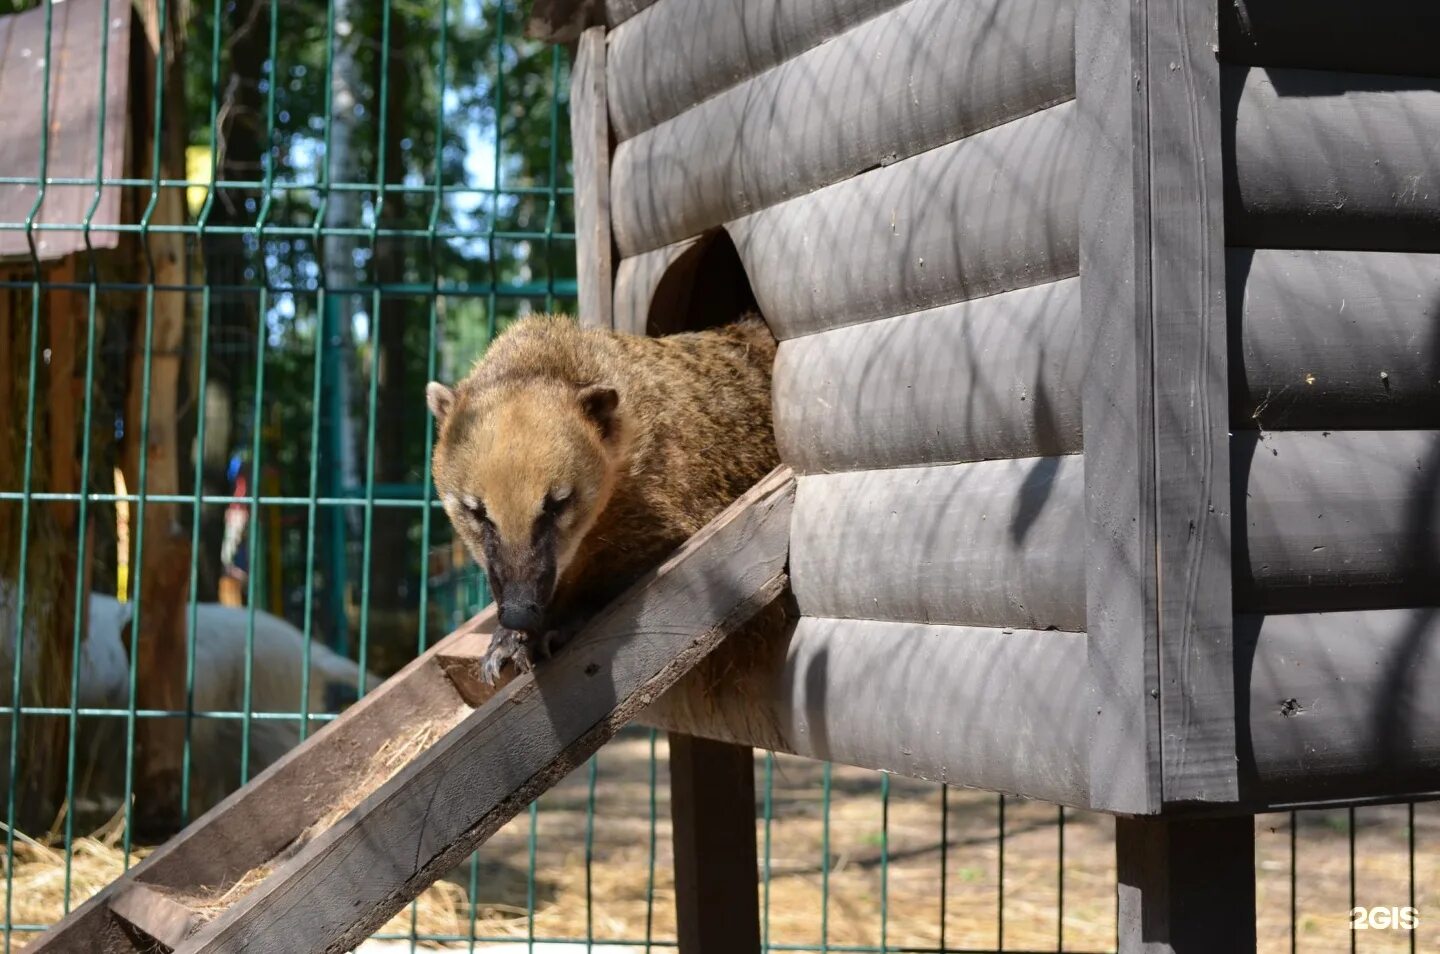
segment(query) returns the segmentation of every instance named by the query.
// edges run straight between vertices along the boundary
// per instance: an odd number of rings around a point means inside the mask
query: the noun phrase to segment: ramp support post
[[[669,739],[677,927],[680,954],[758,954],[761,942],[756,840],[754,757],[752,748],[671,732]]]

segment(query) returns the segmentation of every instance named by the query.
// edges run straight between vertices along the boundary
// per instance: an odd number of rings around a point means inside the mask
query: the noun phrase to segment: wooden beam
[[[678,939],[680,954],[759,954],[761,946],[756,839],[754,753],[750,747],[702,739],[680,733],[669,733],[669,753]]]
[[[945,783],[1018,794],[1077,807],[1089,807],[1090,721],[1095,706],[1086,668],[1086,639],[1083,634],[863,620],[802,618],[792,626],[766,635],[762,640],[729,640],[708,664],[646,711],[642,721],[664,729]]]
[[[1243,246],[1440,252],[1440,156],[1432,131],[1440,127],[1440,79],[1308,70],[1230,66],[1223,71],[1223,120],[1225,127],[1226,240],[1230,244]]]
[[[1148,0],[1145,9],[1149,161],[1149,255],[1153,355],[1155,503],[1162,774],[1162,791],[1165,802],[1232,802],[1237,796],[1230,556],[1230,489],[1221,113],[1214,0]]]
[[[1085,555],[1076,542],[1084,536],[1084,460],[1076,455],[805,476],[800,479],[793,528],[791,571],[796,602],[804,615],[1080,632],[1085,631]]]
[[[1242,796],[1249,805],[1347,799],[1395,798],[1440,790],[1440,693],[1433,691],[1440,677],[1440,607],[1239,617],[1236,625],[1237,685],[1246,709],[1241,757]]]
[[[1158,639],[1155,618],[1154,466],[1148,226],[1150,189],[1145,88],[1145,30],[1133,3],[1081,3],[1076,19],[1077,117],[1084,167],[1092,172],[1081,180],[1079,255],[1087,369],[1083,394],[1086,528],[1085,536],[1089,669],[1097,697],[1092,717],[1091,794],[1095,807],[1135,813],[1157,812],[1161,799]]]
[[[793,477],[782,467],[768,476],[592,621],[567,649],[544,667],[515,679],[339,822],[315,838],[249,894],[179,949],[182,954],[227,951],[349,951],[536,797],[567,774],[784,588]]]
[[[1284,431],[1237,434],[1233,444],[1235,530],[1234,583],[1237,610],[1267,612],[1303,612],[1435,605],[1440,583],[1440,431]]]
[[[1118,886],[1118,954],[1252,954],[1256,949],[1254,841],[1254,818],[1245,815],[1231,818],[1180,820],[1121,817],[1116,819],[1116,839]]]
[[[832,326],[837,313],[854,322],[893,316],[1069,277],[1077,274],[1078,190],[1085,171],[1078,158],[1074,103],[1065,103],[768,208],[728,224],[761,310],[778,339],[791,338]]]
[[[599,327],[613,327],[613,261],[610,197],[610,139],[606,87],[606,36],[604,27],[593,26],[581,33],[571,78],[571,128],[573,152],[579,304],[579,319],[584,324]]]
[[[715,4],[706,0],[667,0],[648,16],[613,30],[609,42],[609,80],[611,119],[619,142],[653,127],[731,87],[816,46],[863,21],[898,5],[903,0],[803,0],[799,2]]]
[[[1261,431],[1420,428],[1440,429],[1440,278],[1440,254],[1236,248],[1229,250],[1227,268],[1230,362],[1231,420],[1233,428]]]
[[[130,885],[114,897],[109,904],[111,911],[156,941],[173,950],[185,941],[203,922],[196,912],[173,898],[141,883]]]
[[[1077,454],[1082,450],[1081,391],[1085,366],[1079,280],[1067,279],[888,319],[840,327],[780,343],[774,371],[773,398],[776,438],[782,459],[803,474],[973,461]],[[836,314],[837,325],[849,316]]]
[[[626,256],[670,244],[783,201],[976,134],[1074,97],[1072,0],[911,0],[717,95],[618,145],[613,160],[613,212],[616,243]],[[810,234],[810,243],[823,255],[850,239],[847,216],[838,212]],[[910,248],[911,222],[901,219],[888,235],[896,247]],[[1043,161],[1047,157],[1017,153],[1005,157],[1006,164]],[[965,56],[933,55],[930,51],[964,49]],[[1025,211],[1036,217],[1035,203]]]

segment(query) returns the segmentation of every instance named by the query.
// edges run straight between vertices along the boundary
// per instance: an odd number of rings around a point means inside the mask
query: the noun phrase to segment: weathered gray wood
[[[678,949],[683,954],[761,954],[761,935],[757,868],[754,757],[751,748],[677,733],[669,733],[669,763]]]
[[[1075,631],[1085,630],[1084,552],[1083,461],[1077,456],[982,462],[802,477],[797,492],[791,558],[793,589],[800,612],[806,615]]]
[[[1414,609],[1237,617],[1237,688],[1248,708],[1241,767],[1244,800],[1257,804],[1396,796],[1440,788],[1440,662],[1440,609]]]
[[[615,281],[614,320],[616,330],[637,335],[646,334],[650,316],[655,312],[685,308],[688,303],[695,270],[703,256],[705,237],[698,236],[660,249],[621,259]]]
[[[773,396],[776,437],[782,458],[799,472],[809,473],[1002,458],[1053,456],[1081,451],[1081,391],[1085,362],[1081,338],[1079,281],[1068,279],[916,313],[786,340],[779,348],[774,371]]]
[[[609,124],[606,97],[606,52],[605,29],[597,26],[586,29],[580,38],[571,79],[571,99],[570,112],[573,149],[578,301],[579,320],[584,324],[599,327],[613,327],[612,303],[614,270],[611,216]]]
[[[1440,254],[1231,249],[1228,265],[1232,426],[1246,429],[1440,428]]]
[[[127,934],[114,929],[109,904],[119,893],[141,880],[152,886],[185,890],[232,883],[251,869],[272,859],[333,808],[369,771],[369,758],[386,739],[424,722],[456,719],[465,706],[436,660],[477,631],[487,631],[494,626],[494,608],[487,608],[301,744],[79,907],[26,949],[35,952],[68,952],[83,944],[95,944],[94,951],[129,952],[138,950]]]
[[[1229,0],[1219,3],[1220,56],[1227,61],[1260,66],[1290,67],[1408,75],[1439,75],[1434,38],[1440,35],[1440,6],[1429,0],[1377,0],[1361,3],[1350,0]]]
[[[203,923],[196,912],[170,897],[141,883],[134,883],[121,891],[109,902],[111,911],[158,942],[171,949],[177,947]]]
[[[1437,605],[1440,596],[1440,431],[1310,431],[1237,434],[1232,454],[1236,536],[1234,564],[1235,607],[1245,611],[1290,612]]]
[[[1146,6],[1150,169],[1150,254],[1155,417],[1155,510],[1163,799],[1167,802],[1233,802],[1237,795],[1230,558],[1229,453],[1222,151],[1214,0],[1150,0]]]
[[[1080,180],[1079,251],[1083,326],[1089,335],[1084,349],[1089,359],[1083,393],[1086,525],[1081,548],[1086,554],[1089,667],[1097,701],[1090,714],[1092,802],[1114,812],[1155,812],[1161,805],[1161,778],[1155,536],[1149,201],[1146,24],[1129,3],[1082,3],[1077,13],[1077,124],[1084,175]]]
[[[1082,634],[854,620],[804,618],[760,647],[729,640],[716,656],[724,677],[714,679],[707,694],[695,691],[668,694],[646,713],[646,722],[678,731],[946,783],[1021,794],[1077,807],[1089,805],[1088,712],[1094,709],[1087,675],[1085,638]]]
[[[782,340],[831,326],[839,314],[849,323],[892,316],[1073,276],[1077,272],[1078,188],[1082,173],[1075,146],[1074,104],[1063,104],[747,216],[728,225],[767,323]]]
[[[100,0],[71,0],[66,5],[43,6],[4,17],[6,45],[0,51],[0,167],[7,176],[39,177],[41,136],[49,137],[45,177],[95,179],[98,157],[104,179],[117,179],[127,175],[125,151],[129,121],[132,5],[112,2],[106,19]],[[79,185],[49,185],[35,223],[69,228],[32,231],[37,255],[44,262],[87,250],[87,234],[80,226],[89,220],[88,249],[110,249],[118,246],[122,190],[117,186],[100,187],[98,183]],[[0,258],[30,259],[30,244],[23,226],[34,207],[39,187],[29,184],[0,186]],[[47,77],[50,85],[49,116],[42,116],[40,104]],[[50,18],[50,46],[46,47],[46,16]],[[104,143],[97,142],[104,113]],[[100,76],[103,48],[106,73]]]
[[[783,467],[772,473],[589,623],[570,645],[546,666],[516,678],[334,826],[323,833],[179,949],[180,954],[226,951],[348,951],[545,790],[559,781],[737,627],[780,593],[785,583],[786,544],[795,481]]]
[[[1118,954],[1253,954],[1256,949],[1254,820],[1248,816],[1216,819],[1165,819],[1123,817],[1116,819]]]
[[[1297,70],[1230,67],[1223,72],[1226,142],[1227,242],[1236,246],[1440,251],[1440,79]]]
[[[1073,33],[1070,0],[912,0],[620,144],[614,156],[612,185],[614,230],[619,249],[625,256],[660,247],[784,200],[962,138],[1073,97]],[[1008,164],[1042,159],[1021,153],[1007,156]],[[829,234],[811,236],[825,246]]]
[[[620,142],[656,125],[734,85],[814,47],[869,18],[894,7],[902,0],[805,0],[781,3],[751,0],[720,4],[698,0],[667,0],[646,17],[615,30],[610,37],[608,83],[612,126]]]

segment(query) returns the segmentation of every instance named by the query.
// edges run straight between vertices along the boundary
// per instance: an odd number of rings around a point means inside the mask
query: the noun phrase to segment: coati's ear
[[[583,388],[579,393],[579,399],[582,409],[586,415],[599,428],[602,438],[607,440],[612,437],[615,429],[615,412],[619,401],[618,391],[608,386],[594,385]]]
[[[442,425],[453,406],[455,399],[455,390],[439,382],[431,381],[426,388],[426,398],[429,409],[436,419],[437,425]]]

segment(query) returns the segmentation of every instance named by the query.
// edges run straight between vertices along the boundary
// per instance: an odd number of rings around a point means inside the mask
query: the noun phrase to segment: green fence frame
[[[434,428],[426,421],[419,481],[377,481],[376,459],[380,375],[372,371],[365,380],[364,466],[360,484],[346,483],[336,469],[345,454],[341,382],[346,299],[366,301],[369,342],[378,340],[385,302],[390,297],[425,300],[425,373],[429,379],[455,369],[444,368],[443,312],[450,301],[483,304],[484,327],[463,329],[471,338],[469,351],[489,340],[503,324],[503,313],[520,302],[547,309],[571,308],[576,295],[573,260],[568,271],[555,265],[573,244],[565,140],[567,53],[520,39],[516,0],[381,0],[374,35],[363,38],[379,63],[373,175],[363,180],[331,179],[336,113],[337,12],[350,9],[350,0],[323,2],[323,104],[310,140],[326,161],[312,161],[310,179],[293,175],[298,165],[281,155],[280,65],[306,37],[284,29],[294,9],[278,0],[242,0],[264,30],[263,133],[265,148],[259,176],[223,179],[217,130],[227,105],[227,0],[198,0],[187,53],[208,68],[182,74],[194,115],[189,119],[208,130],[209,175],[202,178],[161,176],[160,136],[151,145],[150,178],[107,174],[104,155],[105,123],[122,121],[97,111],[94,176],[52,176],[51,71],[57,5],[13,2],[15,10],[43,6],[45,81],[34,105],[45,133],[33,145],[33,167],[0,169],[0,188],[29,187],[37,191],[27,216],[0,223],[0,232],[24,233],[31,261],[0,268],[0,294],[28,296],[28,381],[37,382],[45,357],[39,347],[48,295],[58,290],[85,296],[84,408],[80,473],[89,475],[93,445],[102,296],[118,292],[142,296],[142,446],[149,443],[148,409],[157,293],[183,292],[192,298],[197,394],[205,396],[215,361],[226,360],[211,332],[217,297],[245,294],[256,298],[253,363],[247,369],[253,417],[248,446],[251,475],[258,475],[274,446],[262,437],[267,380],[267,321],[281,300],[313,302],[310,318],[319,322],[311,354],[308,433],[287,434],[281,440],[309,447],[302,493],[265,494],[256,482],[239,498],[207,491],[199,466],[190,493],[146,494],[146,456],[131,492],[51,492],[34,484],[38,387],[30,386],[23,414],[27,436],[19,486],[0,486],[0,506],[18,509],[18,574],[9,608],[13,633],[22,633],[27,619],[27,550],[37,507],[73,502],[79,510],[75,565],[95,560],[84,529],[96,505],[129,504],[134,530],[132,593],[138,593],[145,571],[145,512],[148,505],[179,504],[190,509],[191,552],[200,553],[202,508],[239,502],[248,509],[252,540],[271,508],[296,508],[303,514],[303,604],[298,611],[307,650],[320,635],[316,618],[328,619],[331,647],[366,665],[371,655],[372,549],[377,511],[397,508],[419,513],[416,654],[440,634],[428,623],[437,607],[444,629],[456,624],[489,600],[482,577],[472,566],[432,576],[429,556],[446,527],[437,517],[428,468]],[[953,806],[991,806],[982,822],[973,822],[999,848],[995,874],[994,943],[983,951],[1021,950],[1007,945],[1007,842],[1015,800],[936,786],[905,789],[904,798],[934,800],[938,849],[938,919],[933,939],[920,946],[891,935],[892,812],[896,784],[886,774],[870,774],[856,796],[879,807],[876,944],[831,941],[832,812],[839,787],[829,764],[810,794],[821,828],[817,930],[812,944],[772,938],[775,833],[796,803],[779,788],[785,764],[777,756],[762,754],[758,837],[761,839],[760,889],[765,951],[966,952],[976,947],[952,947],[946,900],[967,889],[950,856],[962,836]],[[69,741],[65,768],[66,803],[74,804],[77,774],[76,738],[81,719],[109,719],[124,723],[124,823],[119,847],[128,866],[133,843],[136,736],[142,719],[183,718],[186,726],[180,816],[189,817],[189,775],[195,765],[191,731],[200,720],[237,720],[240,726],[239,775],[248,777],[251,727],[265,719],[300,719],[302,735],[311,720],[307,666],[296,712],[253,712],[254,648],[260,572],[248,574],[243,705],[236,710],[197,711],[194,702],[200,558],[190,565],[188,659],[183,660],[189,705],[183,710],[139,708],[132,655],[126,707],[34,706],[20,703],[27,678],[24,652],[15,652],[8,673],[12,704],[0,709],[9,725],[1,744],[11,780],[5,802],[5,899],[0,934],[8,953],[46,924],[17,921],[14,873],[23,835],[15,830],[22,732],[34,719],[65,718]],[[88,249],[93,234],[133,235],[142,244],[153,235],[180,234],[194,250],[220,236],[237,236],[259,249],[260,268],[241,284],[209,281],[157,284],[153,264],[123,276],[101,279],[89,249],[89,278],[56,281],[41,263],[36,242],[48,232],[80,231]],[[631,728],[621,737],[648,745],[647,864],[643,937],[611,938],[598,928],[592,885],[598,803],[605,781],[605,751],[582,770],[584,795],[584,936],[548,937],[536,934],[538,850],[545,810],[532,804],[526,821],[526,931],[527,951],[553,942],[590,950],[601,943],[648,950],[676,947],[673,937],[656,936],[657,858],[663,853],[659,742],[656,732]],[[275,281],[269,273],[267,241],[307,242],[312,261],[327,238],[347,237],[373,254],[383,240],[421,242],[432,264],[430,281],[361,281],[352,286],[328,285],[323,267],[311,282]],[[460,179],[487,148],[492,152],[487,185],[465,183],[446,171],[442,145],[452,133],[454,25],[481,24],[491,37],[488,119],[471,123],[480,138],[465,143]],[[390,125],[428,123],[436,150],[421,181],[391,181],[386,164]],[[1050,808],[1055,834],[1053,951],[1067,948],[1067,875],[1098,862],[1067,854],[1067,829],[1080,813]],[[540,182],[506,183],[508,164],[517,146],[506,141],[505,118],[519,113],[544,117],[530,128],[548,127],[548,157],[527,168]],[[390,69],[383,64],[412,55],[416,76],[429,71],[434,112],[430,117],[396,116],[391,113]],[[481,862],[472,857],[467,880],[471,900],[469,932],[444,937],[415,931],[384,937],[418,944],[448,942],[475,951],[481,944],[516,940],[479,934],[474,899],[480,894]],[[72,222],[41,221],[48,190],[89,187],[94,195],[83,218]],[[402,50],[393,47],[395,16],[435,9],[433,45]],[[1289,837],[1289,951],[1303,950],[1303,930],[1297,926],[1297,814],[1273,823]],[[165,189],[204,189],[204,204],[185,223],[153,221]],[[342,595],[352,586],[351,531],[343,515],[359,510],[359,619],[353,638],[346,628]],[[104,190],[118,188],[141,198],[133,223],[95,220]],[[54,851],[63,856],[64,911],[79,901],[71,896],[76,839],[75,812],[67,813]],[[1416,806],[1406,806],[1410,895],[1393,903],[1417,904],[1432,855],[1425,858],[1417,881]],[[442,274],[438,263],[449,242],[478,243],[485,255],[469,254],[474,273],[460,280]],[[525,242],[524,263],[545,261],[543,280],[503,276],[498,247]],[[539,227],[502,227],[507,202],[531,201],[544,205]],[[387,208],[419,199],[429,202],[425,224],[386,224]],[[256,203],[250,224],[217,222],[217,207],[229,197]],[[1349,903],[1357,902],[1356,809],[1344,816],[1349,846]],[[337,199],[354,201],[361,216],[348,224],[327,225],[327,211]],[[537,86],[506,93],[519,62],[544,64],[526,75],[545,77]],[[160,69],[148,108],[166,115],[169,73]],[[79,660],[83,593],[76,588],[71,658]],[[102,104],[110,48],[101,28],[98,99]],[[312,199],[309,225],[285,217],[295,201]],[[207,413],[198,413],[194,444],[205,447]],[[156,0],[160,22],[169,22],[176,0]],[[69,697],[79,694],[81,671],[72,666]],[[128,0],[104,0],[105,17]],[[1420,932],[1409,934],[1409,950],[1418,950]],[[161,29],[161,52],[173,38]]]

